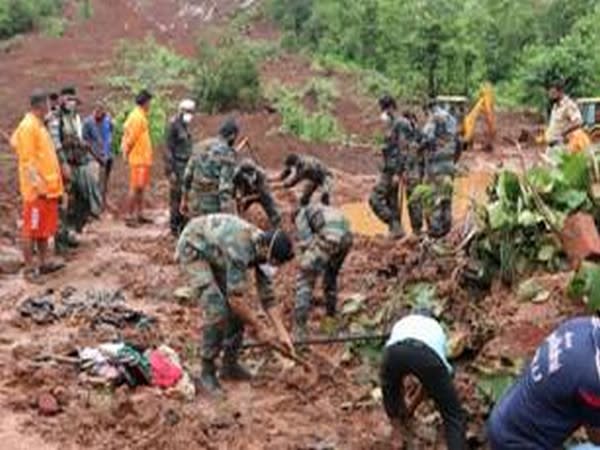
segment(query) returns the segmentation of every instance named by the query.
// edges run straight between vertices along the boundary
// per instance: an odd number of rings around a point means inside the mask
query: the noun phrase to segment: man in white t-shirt
[[[447,446],[448,450],[464,450],[468,448],[465,431],[466,427],[464,413],[452,381],[452,369],[446,358],[446,349],[447,337],[439,322],[433,318],[430,311],[420,308],[397,322],[394,326],[385,347],[381,371],[381,380],[384,406],[393,428],[393,438],[403,437],[407,446],[407,435],[410,431],[410,417],[425,394],[433,399],[444,421]],[[408,374],[417,378],[421,385],[407,406],[405,399],[404,379]]]

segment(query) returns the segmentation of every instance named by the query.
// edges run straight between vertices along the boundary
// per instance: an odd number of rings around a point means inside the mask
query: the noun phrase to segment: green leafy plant
[[[310,84],[301,91],[293,91],[282,86],[272,86],[267,95],[275,105],[282,118],[282,131],[291,134],[309,142],[333,142],[339,140],[342,136],[341,129],[337,121],[327,109],[331,102],[334,92],[330,85],[324,83]],[[307,94],[313,95],[311,103],[315,111],[311,112],[304,106],[303,102]]]
[[[59,19],[63,4],[63,0],[0,0],[0,40],[8,38],[17,34],[29,31],[39,25],[43,30],[47,30],[49,18]],[[52,25],[52,31],[56,32],[59,28],[56,21]],[[62,31],[57,34],[62,35]]]
[[[257,57],[252,54],[251,46],[234,39],[225,39],[214,46],[206,42],[201,42],[195,69],[194,90],[200,106],[204,110],[211,113],[225,111],[233,108],[246,109],[252,109],[256,107],[262,97],[262,90],[257,61]]]

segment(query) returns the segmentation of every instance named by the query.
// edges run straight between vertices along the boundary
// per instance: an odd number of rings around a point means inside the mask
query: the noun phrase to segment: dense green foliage
[[[538,166],[528,170],[523,176],[509,170],[500,171],[490,189],[489,202],[479,207],[480,231],[471,248],[471,255],[479,260],[485,273],[492,277],[498,276],[505,282],[509,284],[536,269],[555,270],[565,266],[564,256],[557,235],[562,230],[566,217],[577,211],[589,212],[593,217],[600,217],[600,203],[592,194],[592,178],[593,157],[585,153],[572,153],[561,152],[553,155],[554,165]]]
[[[62,0],[0,0],[0,39],[5,39],[22,32],[28,31],[32,29],[41,22],[61,11]]]
[[[205,43],[201,43],[195,73],[195,93],[201,108],[206,111],[211,113],[223,111],[234,107],[242,109],[252,109],[257,105],[262,95],[258,62],[259,57],[252,46],[236,40],[227,39],[215,46]]]
[[[167,48],[158,44],[154,39],[149,38],[141,42],[135,42],[123,41],[117,50],[113,73],[107,80],[108,84],[116,90],[109,103],[109,110],[115,114],[115,136],[113,142],[114,150],[118,153],[123,130],[123,125],[129,113],[133,108],[135,95],[143,88],[149,89],[154,95],[149,117],[151,138],[154,145],[160,145],[164,140],[164,132],[169,115],[173,113],[175,105],[172,93],[174,89],[191,87],[193,80],[192,70],[194,65],[190,61]]]
[[[543,106],[544,83],[550,78],[560,76],[567,80],[569,90],[575,95],[593,95],[600,81],[600,7],[595,0],[436,0],[270,0],[268,13],[285,30],[284,45],[298,49],[308,49],[316,54],[378,72],[393,80],[398,94],[407,97],[421,97],[440,93],[467,94],[476,92],[481,81],[489,80],[498,86],[500,101]]]
[[[321,79],[312,79],[301,90],[293,90],[280,85],[275,85],[268,89],[267,95],[280,113],[282,121],[282,131],[291,134],[309,142],[332,142],[338,140],[342,135],[341,128],[336,119],[331,113],[332,103],[338,94],[334,85],[329,80]]]

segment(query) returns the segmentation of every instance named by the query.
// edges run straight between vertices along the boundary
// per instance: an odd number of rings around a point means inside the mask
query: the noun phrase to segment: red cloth
[[[24,202],[23,209],[23,227],[22,232],[24,238],[40,240],[47,239],[55,235],[58,227],[58,199],[38,198],[35,200]]]
[[[150,362],[152,373],[152,385],[164,388],[172,387],[179,381],[183,373],[181,368],[175,364],[166,356],[158,350],[154,350],[150,355]]]

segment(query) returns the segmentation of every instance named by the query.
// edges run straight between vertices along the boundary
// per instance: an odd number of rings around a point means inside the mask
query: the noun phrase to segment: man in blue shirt
[[[384,406],[387,415],[391,422],[395,437],[402,435],[405,441],[410,440],[410,417],[422,399],[423,392],[433,399],[443,418],[448,450],[464,450],[468,448],[465,429],[465,418],[459,399],[452,382],[452,369],[446,358],[446,348],[447,338],[439,322],[432,317],[431,312],[425,309],[417,309],[412,313],[395,324],[385,347],[381,372],[381,380]],[[409,406],[406,405],[404,389],[404,379],[408,374],[417,378],[421,384],[417,394],[413,396]]]
[[[112,150],[113,122],[111,116],[107,113],[103,103],[97,103],[92,114],[85,119],[82,132],[83,140],[89,145],[96,156],[103,161],[100,179],[100,183],[103,199],[103,205],[106,206],[106,199],[110,174],[112,170],[113,155]]]
[[[585,426],[588,432],[588,436],[593,443],[600,443],[600,378],[600,319],[593,317],[582,317],[566,321],[547,338],[537,350],[532,360],[517,383],[508,391],[493,410],[488,426],[488,436],[492,450],[527,450],[558,449],[581,426]]]

